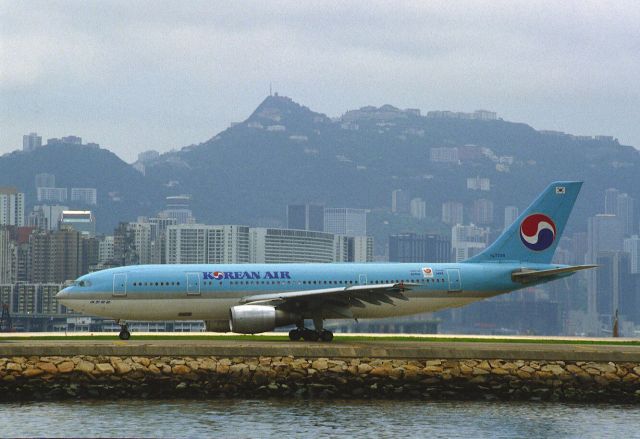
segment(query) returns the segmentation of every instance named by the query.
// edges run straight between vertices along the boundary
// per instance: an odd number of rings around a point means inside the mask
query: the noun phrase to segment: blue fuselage
[[[510,274],[523,268],[538,270],[562,267],[558,265],[511,263],[398,263],[292,264],[148,265],[119,267],[85,275],[59,293],[57,298],[65,305],[88,314],[123,320],[165,320],[172,319],[227,320],[230,307],[241,304],[244,297],[267,293],[302,291],[330,288],[347,288],[357,285],[370,285],[402,283],[407,285],[404,295],[410,300],[404,301],[394,300],[393,304],[370,305],[352,311],[355,318],[384,317],[414,314],[464,305],[482,299],[522,288],[523,284],[513,281]]]

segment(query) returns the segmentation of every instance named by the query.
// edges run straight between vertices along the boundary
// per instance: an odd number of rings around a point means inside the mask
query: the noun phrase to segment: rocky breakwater
[[[464,360],[434,360],[374,359],[274,357],[247,357],[237,358],[203,357],[69,356],[0,358],[0,399],[5,401],[77,398],[160,398],[174,397],[207,398],[255,397],[344,398],[481,399],[526,400],[640,402],[640,363],[542,361]]]

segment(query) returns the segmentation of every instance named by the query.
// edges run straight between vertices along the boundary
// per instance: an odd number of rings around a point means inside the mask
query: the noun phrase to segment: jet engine
[[[277,327],[288,325],[300,320],[300,316],[291,313],[276,309],[275,307],[264,305],[238,305],[230,308],[230,314],[229,325],[232,332],[247,334],[252,334],[271,331]]]

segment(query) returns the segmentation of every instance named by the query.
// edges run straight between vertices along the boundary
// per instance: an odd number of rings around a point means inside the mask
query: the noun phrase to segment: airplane
[[[595,265],[564,265],[550,263],[582,184],[575,181],[559,181],[549,185],[527,209],[489,246],[477,255],[458,263],[328,263],[264,264],[180,264],[123,266],[84,275],[55,295],[59,302],[79,312],[114,319],[121,327],[119,338],[126,341],[131,336],[126,322],[134,320],[204,320],[208,331],[231,332],[249,334],[267,332],[283,326],[296,325],[289,333],[290,340],[331,341],[334,334],[323,327],[326,319],[347,319],[378,318],[416,314],[457,307],[505,293],[566,277]],[[305,327],[305,320],[313,321],[313,329]]]

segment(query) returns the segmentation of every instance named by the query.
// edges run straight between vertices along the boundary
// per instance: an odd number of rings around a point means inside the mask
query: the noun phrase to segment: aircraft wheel
[[[320,334],[320,340],[324,342],[330,342],[332,341],[334,336],[332,332],[327,330],[323,330]]]
[[[318,341],[319,337],[319,335],[316,331],[307,329],[303,331],[302,337],[303,337],[305,341]]]
[[[122,330],[119,334],[119,338],[122,340],[126,340],[130,339],[130,335],[131,335],[129,331],[127,330]]]
[[[302,337],[302,331],[298,329],[294,329],[289,332],[289,337],[291,341],[299,341]]]

